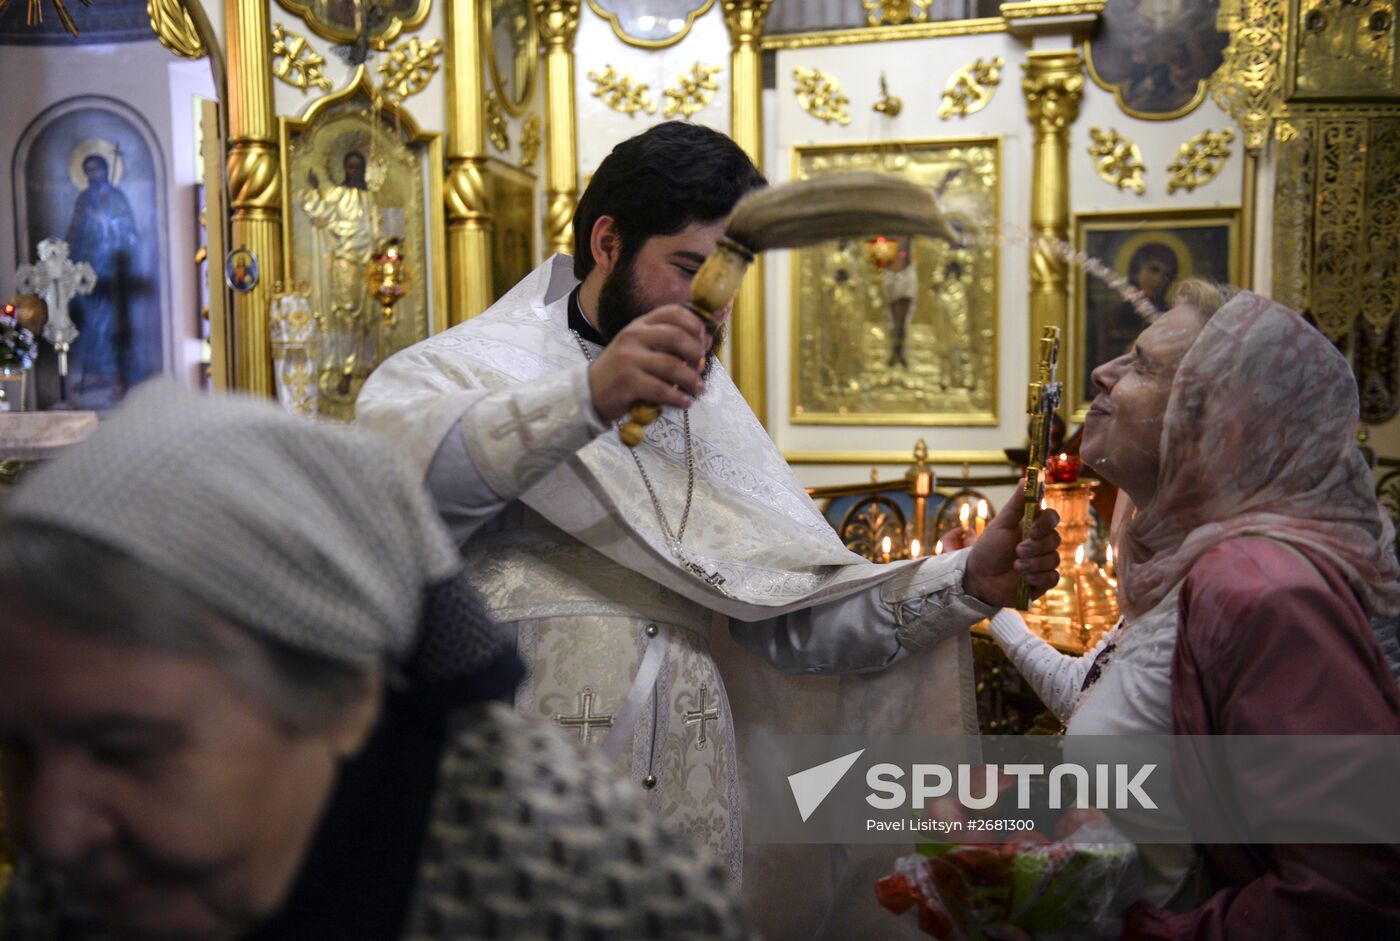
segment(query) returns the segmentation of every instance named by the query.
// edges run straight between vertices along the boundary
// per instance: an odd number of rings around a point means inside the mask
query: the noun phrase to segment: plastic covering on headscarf
[[[169,380],[140,386],[92,436],[31,473],[4,506],[10,525],[47,524],[85,536],[131,557],[247,629],[352,668],[395,670],[433,679],[466,676],[510,652],[509,639],[486,616],[461,574],[461,561],[422,484],[381,442],[360,433],[296,419],[269,402],[238,396],[209,396],[190,391]],[[81,573],[74,573],[74,590],[82,590]]]
[[[1244,291],[1219,308],[1186,353],[1174,377],[1161,438],[1161,460],[1155,496],[1146,506],[1118,517],[1119,572],[1126,612],[1139,615],[1157,605],[1207,551],[1227,539],[1261,535],[1305,548],[1334,564],[1372,613],[1400,613],[1400,571],[1393,552],[1394,528],[1375,495],[1371,471],[1355,441],[1359,410],[1355,380],[1346,359],[1300,315],[1269,299]]]

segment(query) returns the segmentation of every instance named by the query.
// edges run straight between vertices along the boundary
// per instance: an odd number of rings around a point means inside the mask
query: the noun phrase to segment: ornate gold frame
[[[1098,73],[1094,64],[1091,40],[1086,39],[1082,45],[1082,52],[1088,76],[1098,87],[1112,94],[1119,109],[1128,116],[1141,120],[1154,121],[1171,121],[1190,114],[1202,104],[1209,92],[1210,78],[1200,80],[1195,93],[1187,103],[1174,111],[1166,113],[1151,113],[1141,112],[1128,106],[1121,97],[1121,92],[1117,86],[1107,83]]]
[[[798,398],[797,373],[791,366],[797,359],[799,346],[798,317],[800,285],[794,255],[790,274],[789,371],[788,379],[789,409],[786,419],[792,425],[861,426],[874,427],[905,426],[954,427],[997,427],[1000,423],[1001,401],[999,379],[1001,325],[1000,306],[1003,269],[1001,251],[993,250],[994,267],[992,300],[993,320],[992,343],[998,348],[991,358],[991,406],[990,411],[971,413],[932,412],[875,414],[865,413],[846,415],[823,412],[811,415],[795,414],[792,409]],[[933,145],[946,146],[994,144],[997,152],[997,161],[994,219],[1001,219],[1003,207],[1002,188],[1004,180],[1004,137],[1000,135],[910,139],[891,141],[794,145],[790,151],[789,179],[798,181],[802,154],[839,151],[888,151],[897,153],[901,150]]]
[[[479,0],[480,35],[491,83],[497,93],[497,98],[506,112],[517,117],[525,113],[530,107],[540,67],[539,36],[533,3],[525,1],[530,18],[529,40],[531,52],[531,66],[528,79],[519,106],[512,102],[506,91],[499,64],[496,59],[494,44],[491,40],[493,24],[491,0]]]
[[[1077,213],[1072,220],[1071,243],[1076,251],[1082,250],[1085,224],[1103,223],[1095,228],[1133,229],[1135,223],[1149,220],[1154,223],[1173,223],[1188,227],[1192,222],[1223,224],[1229,228],[1230,251],[1227,266],[1229,283],[1239,285],[1243,275],[1244,219],[1240,206],[1179,209],[1147,209]],[[1076,266],[1070,280],[1070,310],[1066,344],[1062,348],[1061,380],[1066,390],[1063,406],[1066,415],[1071,422],[1083,423],[1090,403],[1083,400],[1080,385],[1086,363],[1082,361],[1086,352],[1079,341],[1084,333],[1084,296],[1088,275],[1084,268]],[[1144,234],[1166,225],[1141,229]],[[1111,266],[1112,259],[1100,259]],[[1117,273],[1126,276],[1126,270]]]
[[[588,0],[588,5],[594,14],[608,21],[615,35],[624,43],[636,47],[648,49],[656,49],[668,47],[679,43],[688,35],[695,21],[709,11],[714,6],[714,0],[702,0],[701,6],[688,14],[685,26],[673,37],[662,40],[643,40],[628,35],[622,27],[615,15],[600,8],[595,0]]]
[[[281,187],[284,194],[293,193],[288,145],[291,135],[308,129],[324,111],[362,96],[370,107],[401,127],[412,144],[427,146],[428,191],[424,205],[426,226],[432,265],[431,290],[428,298],[430,335],[444,331],[448,324],[446,239],[442,174],[443,158],[442,134],[423,131],[409,112],[391,101],[385,100],[375,109],[375,91],[367,67],[362,64],[342,91],[317,99],[302,117],[279,116],[277,120]],[[289,203],[281,218],[282,265],[279,274],[284,283],[289,279],[288,267],[293,247],[292,219],[294,215]]]
[[[341,44],[354,43],[359,36],[352,30],[339,30],[320,24],[310,13],[310,2],[304,3],[297,0],[276,0],[277,4],[287,11],[300,18],[308,28],[324,39]],[[403,32],[416,30],[425,22],[431,9],[432,0],[418,0],[417,6],[412,14],[406,19],[395,16],[385,26],[383,31],[371,36],[373,42],[391,42]]]
[[[1010,31],[1006,19],[1002,17],[981,18],[905,24],[898,26],[866,27],[764,36],[761,41],[761,51],[811,48],[883,42],[899,40],[986,34]]]

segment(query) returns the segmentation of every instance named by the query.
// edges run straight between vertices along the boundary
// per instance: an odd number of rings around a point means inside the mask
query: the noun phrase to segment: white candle
[[[921,545],[919,539],[912,539],[910,545],[910,558],[918,558],[921,551]]]
[[[935,546],[934,555],[941,555],[944,549],[942,540],[937,540]]]
[[[988,506],[985,499],[979,499],[977,507],[976,534],[979,536],[983,533],[986,527],[988,512]]]

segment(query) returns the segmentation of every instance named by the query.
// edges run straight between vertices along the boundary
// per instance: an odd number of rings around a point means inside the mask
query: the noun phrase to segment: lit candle
[[[1040,502],[1040,509],[1042,512],[1048,509],[1048,504],[1047,500],[1043,498]]]
[[[1075,557],[1075,566],[1078,567],[1083,565],[1085,552],[1083,543],[1076,548]]]
[[[890,555],[892,546],[892,542],[890,536],[885,536],[882,541],[882,550],[883,560],[886,562],[890,561]]]
[[[1113,547],[1109,545],[1106,550],[1105,574],[1110,578],[1113,578],[1115,574],[1114,555]]]
[[[976,523],[975,531],[977,536],[981,536],[986,527],[988,512],[988,506],[985,499],[980,499],[977,506]]]
[[[910,558],[918,558],[921,551],[921,545],[919,539],[912,539],[910,545]]]
[[[967,528],[971,514],[971,508],[969,504],[965,503],[961,505],[959,512],[959,522],[961,527]]]
[[[935,555],[940,555],[943,553],[944,547],[941,539],[936,541],[934,552]]]

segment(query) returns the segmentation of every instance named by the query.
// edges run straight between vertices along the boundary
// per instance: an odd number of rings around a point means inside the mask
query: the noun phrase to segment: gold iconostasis
[[[926,438],[934,466],[1003,462],[1002,449],[1022,444],[1031,337],[1052,324],[1065,329],[1066,420],[1083,415],[1093,365],[1131,343],[1143,319],[1100,275],[1111,269],[1161,307],[1182,279],[1201,276],[1256,288],[1306,312],[1353,360],[1373,448],[1399,457],[1400,79],[1393,0],[1339,6],[1317,0],[991,2],[987,0],[227,0],[103,0],[108,20],[68,6],[76,37],[56,18],[39,46],[23,17],[0,11],[0,76],[20,106],[0,145],[14,223],[0,226],[0,253],[28,263],[40,239],[74,231],[87,156],[109,152],[107,181],[130,205],[130,236],[147,274],[122,302],[144,311],[134,340],[91,338],[73,352],[89,400],[114,401],[137,375],[170,370],[195,381],[280,396],[293,409],[345,421],[364,376],[389,353],[480,312],[551,252],[572,248],[571,218],[581,186],[615,143],[665,119],[699,122],[731,134],[775,182],[855,168],[899,174],[934,189],[963,244],[878,237],[774,254],[752,271],[737,302],[727,367],[780,446],[812,485],[851,477],[851,464],[902,465],[914,438]],[[113,103],[108,74],[146,90]],[[64,76],[29,95],[35,70]],[[16,289],[3,265],[0,294]]]

